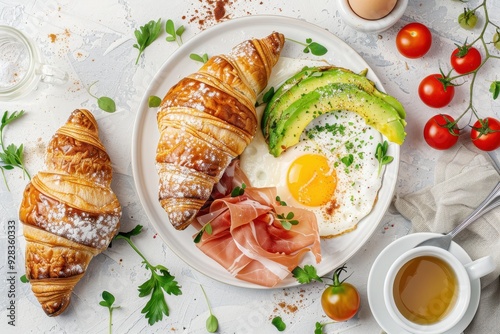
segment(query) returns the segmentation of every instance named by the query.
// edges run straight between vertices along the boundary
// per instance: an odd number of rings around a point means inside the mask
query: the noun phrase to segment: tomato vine
[[[476,44],[480,43],[483,47],[485,55],[478,67],[474,70],[468,73],[460,74],[453,76],[449,75],[448,80],[450,83],[466,76],[471,76],[469,87],[469,101],[468,105],[464,111],[455,121],[455,124],[470,111],[478,120],[480,118],[474,104],[473,98],[474,96],[474,86],[479,72],[484,65],[491,59],[500,59],[500,55],[494,54],[489,50],[489,43],[495,47],[495,38],[490,42],[485,40],[485,34],[489,27],[494,27],[495,31],[500,31],[500,26],[490,20],[488,9],[486,5],[487,0],[484,0],[474,8],[470,9],[464,8],[464,13],[473,13],[470,15],[475,15],[475,11],[482,10],[484,16],[485,22],[478,36],[470,43],[465,42],[469,48]],[[494,81],[491,86],[494,87],[500,85],[500,81]],[[497,96],[495,96],[494,89],[489,89],[492,91],[494,100]],[[473,116],[469,121],[470,124]]]

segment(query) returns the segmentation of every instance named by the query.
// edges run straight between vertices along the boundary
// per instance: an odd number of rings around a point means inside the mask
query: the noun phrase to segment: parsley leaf
[[[139,297],[145,297],[150,295],[150,299],[141,311],[144,314],[150,325],[162,320],[164,315],[169,316],[169,309],[165,299],[164,291],[165,292],[170,295],[181,295],[182,293],[181,288],[175,280],[175,277],[170,274],[167,268],[161,265],[152,266],[131,240],[131,237],[139,234],[142,230],[142,225],[137,225],[134,229],[128,232],[120,232],[114,239],[119,240],[121,239],[126,241],[136,252],[143,260],[142,261],[146,268],[151,271],[151,278],[149,279],[138,287]]]
[[[157,39],[161,31],[162,26],[161,25],[161,18],[156,21],[152,20],[143,26],[141,26],[139,30],[135,30],[134,32],[137,42],[137,43],[132,46],[140,51],[135,62],[136,66],[140,57],[143,52],[150,44]]]
[[[6,147],[3,138],[3,131],[6,126],[10,124],[25,114],[24,110],[16,111],[11,114],[6,110],[3,115],[1,120],[0,131],[0,146],[1,150],[0,155],[0,170],[2,174],[6,188],[10,191],[6,178],[4,171],[7,170],[13,170],[15,167],[20,168],[27,177],[30,178],[30,176],[24,164],[24,148],[23,144],[16,146],[15,144],[11,144]]]
[[[298,282],[302,284],[307,284],[313,281],[323,282],[322,278],[317,275],[317,271],[315,267],[312,265],[304,265],[304,268],[298,267],[297,267],[292,271],[293,277],[295,277]]]

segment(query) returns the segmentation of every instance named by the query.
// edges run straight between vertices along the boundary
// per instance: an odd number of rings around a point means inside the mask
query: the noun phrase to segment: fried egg
[[[268,152],[268,147],[259,128],[255,137],[240,157],[240,165],[253,187],[276,187],[278,196],[287,206],[304,208],[316,213],[320,236],[324,238],[336,236],[355,229],[360,220],[371,212],[377,197],[377,193],[381,186],[381,175],[378,161],[375,156],[377,145],[383,142],[383,136],[376,130],[366,124],[362,117],[353,112],[342,110],[324,114],[313,120],[305,129],[298,144],[289,148],[277,158]],[[258,108],[258,118],[262,116],[263,108]],[[289,71],[294,67],[287,64]]]

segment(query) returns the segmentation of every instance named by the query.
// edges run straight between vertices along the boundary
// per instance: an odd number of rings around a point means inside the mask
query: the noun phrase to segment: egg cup
[[[408,4],[408,0],[398,0],[394,8],[387,16],[374,20],[365,19],[357,15],[350,6],[348,0],[337,0],[341,17],[346,24],[359,31],[369,33],[378,33],[387,30],[392,26],[403,16]]]

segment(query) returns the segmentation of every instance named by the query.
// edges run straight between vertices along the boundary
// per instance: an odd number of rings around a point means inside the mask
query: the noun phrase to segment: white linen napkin
[[[401,215],[412,222],[412,232],[432,232],[441,233],[448,232],[461,222],[483,201],[500,180],[500,176],[495,167],[494,163],[488,154],[477,150],[472,144],[457,146],[444,152],[437,162],[435,173],[434,185],[410,194],[397,196],[393,204]],[[481,279],[482,290],[479,308],[474,319],[464,333],[499,333],[500,327],[500,206],[487,213],[455,237],[454,241],[466,250],[473,260],[488,255],[492,256],[496,264],[496,270]]]

